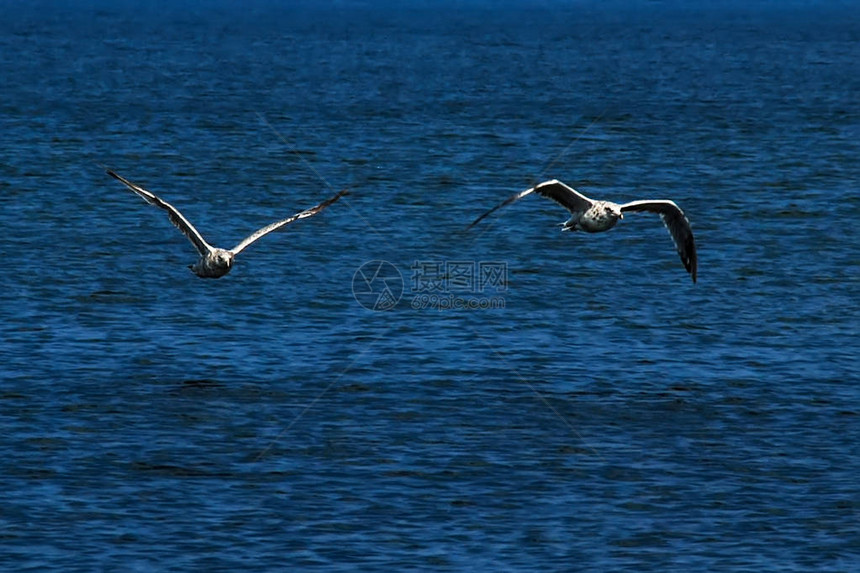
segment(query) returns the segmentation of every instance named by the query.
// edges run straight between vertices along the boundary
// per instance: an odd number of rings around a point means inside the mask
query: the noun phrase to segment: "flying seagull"
[[[228,273],[232,269],[234,257],[260,238],[297,220],[315,215],[349,192],[345,190],[341,191],[334,196],[313,207],[282,220],[273,223],[259,229],[247,237],[234,247],[228,250],[214,247],[208,243],[191,223],[173,206],[149,191],[127,180],[110,169],[105,169],[108,174],[121,182],[132,191],[150,204],[167,211],[169,219],[194,245],[200,256],[199,260],[189,267],[196,275],[202,278],[218,278]]]
[[[695,243],[690,223],[678,205],[670,200],[642,200],[619,204],[611,202],[589,199],[569,186],[557,180],[549,180],[512,196],[479,217],[468,227],[470,228],[495,211],[535,192],[556,202],[570,211],[572,217],[562,225],[562,231],[575,231],[580,230],[591,233],[606,231],[614,227],[619,219],[623,219],[624,213],[633,212],[649,212],[659,214],[670,234],[686,270],[691,276],[695,284],[697,276],[697,257]]]

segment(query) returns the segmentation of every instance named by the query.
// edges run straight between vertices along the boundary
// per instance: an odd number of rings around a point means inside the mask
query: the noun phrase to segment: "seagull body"
[[[690,224],[682,210],[672,200],[642,200],[619,204],[608,201],[593,200],[583,195],[567,185],[557,180],[549,180],[514,195],[479,217],[471,224],[470,228],[495,211],[533,193],[549,198],[567,209],[572,215],[562,226],[563,231],[584,231],[590,233],[603,232],[612,228],[629,212],[649,212],[659,214],[674,242],[682,262],[695,284],[697,277],[697,256],[694,238]]]
[[[202,278],[218,278],[228,273],[232,268],[235,256],[260,238],[297,220],[315,215],[349,192],[344,190],[327,200],[311,208],[261,228],[247,237],[231,249],[216,248],[206,242],[197,229],[173,206],[149,191],[129,181],[108,168],[108,174],[121,182],[132,191],[150,204],[158,207],[166,211],[171,222],[190,240],[197,250],[200,256],[197,262],[189,267],[196,275]]]

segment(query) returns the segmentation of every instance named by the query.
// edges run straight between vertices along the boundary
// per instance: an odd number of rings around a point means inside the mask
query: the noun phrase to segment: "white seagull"
[[[569,186],[557,180],[549,180],[514,195],[476,219],[469,227],[470,228],[495,211],[535,192],[554,201],[569,210],[571,214],[570,219],[562,224],[562,231],[575,231],[580,230],[591,233],[606,231],[614,227],[619,219],[623,219],[623,213],[644,211],[659,214],[671,236],[685,268],[695,284],[697,277],[697,256],[694,238],[690,224],[684,213],[677,204],[670,200],[642,200],[619,204],[608,201],[601,201],[589,199]]]
[[[345,189],[329,199],[313,207],[282,220],[273,223],[259,229],[229,250],[214,247],[208,243],[191,223],[173,206],[149,191],[127,180],[110,169],[105,169],[108,174],[121,182],[132,191],[150,204],[167,211],[169,219],[194,245],[200,256],[199,260],[188,267],[198,276],[204,278],[218,278],[228,273],[232,269],[234,257],[260,238],[297,220],[315,215],[349,192]]]

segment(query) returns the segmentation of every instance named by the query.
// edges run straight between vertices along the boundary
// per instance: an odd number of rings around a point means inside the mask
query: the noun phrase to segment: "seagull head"
[[[231,268],[233,263],[233,254],[226,250],[220,249],[214,253],[213,258],[218,266],[227,268]]]
[[[620,205],[615,204],[611,203],[607,203],[604,207],[605,212],[607,216],[617,219],[623,219],[623,214]]]

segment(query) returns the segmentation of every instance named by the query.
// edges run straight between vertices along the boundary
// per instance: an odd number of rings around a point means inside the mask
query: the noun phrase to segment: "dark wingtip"
[[[468,231],[471,229],[476,225],[482,220],[489,215],[492,211],[490,211],[483,214],[476,219],[463,230]]]
[[[694,284],[697,282],[697,259],[694,253],[693,256],[688,259],[681,259],[686,271],[689,273]]]
[[[334,196],[332,198],[325,202],[326,206],[330,205],[336,202],[343,197],[350,194],[348,190],[344,189],[339,192]]]
[[[343,189],[337,193],[333,196],[317,205],[307,210],[308,211],[318,212],[330,206],[336,202],[342,197],[346,195],[350,194],[349,189]]]
[[[320,206],[326,207],[336,202],[341,198],[352,193],[347,189],[343,189],[338,192],[333,196],[326,200],[321,203]]]
[[[698,258],[697,255],[695,240],[691,234],[689,238],[688,251],[690,254],[690,266],[689,271],[694,284],[697,282]]]
[[[493,213],[506,206],[516,201],[524,196],[523,192],[517,193],[507,198],[503,202],[484,213],[480,216],[468,226],[465,230],[467,231],[477,224],[482,220]]]

